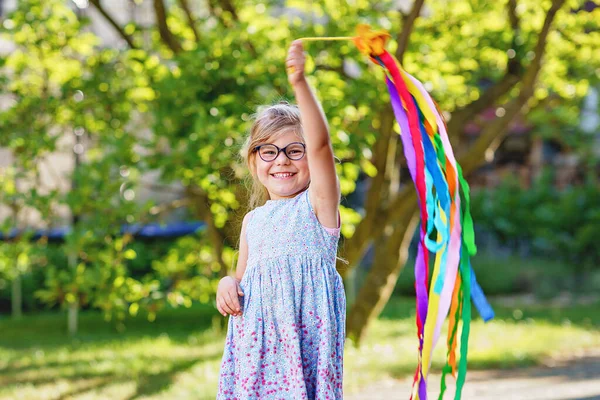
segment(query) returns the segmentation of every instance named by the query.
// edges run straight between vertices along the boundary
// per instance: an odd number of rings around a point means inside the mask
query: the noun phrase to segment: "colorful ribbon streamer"
[[[400,128],[400,134],[409,171],[417,192],[421,219],[419,244],[415,267],[416,319],[418,339],[418,365],[415,372],[411,399],[427,400],[427,382],[433,350],[439,338],[443,322],[449,317],[447,361],[442,373],[440,400],[446,388],[446,376],[450,372],[457,380],[455,399],[460,399],[466,376],[468,343],[471,317],[471,299],[485,322],[493,318],[494,314],[475,278],[470,259],[476,252],[473,223],[470,211],[470,200],[469,187],[455,158],[447,133],[445,124],[436,104],[420,82],[405,71],[394,57],[385,50],[385,45],[390,36],[386,31],[372,31],[368,25],[358,25],[356,37],[305,38],[301,40],[352,40],[361,52],[369,56],[372,61],[384,68],[386,82],[394,114]],[[429,254],[435,255],[431,287],[429,283]],[[457,365],[456,355],[459,322],[463,326],[460,335],[460,358]]]

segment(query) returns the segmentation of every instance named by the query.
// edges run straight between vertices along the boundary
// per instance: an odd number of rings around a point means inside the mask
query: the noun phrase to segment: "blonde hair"
[[[290,131],[294,133],[304,142],[303,130],[302,129],[299,108],[284,101],[277,104],[259,108],[241,152],[242,157],[250,172],[249,197],[249,209],[251,210],[264,204],[269,198],[269,194],[266,188],[260,182],[257,175],[255,147]]]

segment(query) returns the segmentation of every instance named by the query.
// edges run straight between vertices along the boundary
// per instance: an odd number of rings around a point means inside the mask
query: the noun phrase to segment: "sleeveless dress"
[[[335,268],[339,231],[323,227],[314,214],[307,190],[292,199],[268,200],[265,205],[252,211],[247,223],[246,234],[249,252],[246,270],[240,285],[244,294],[241,298],[242,316],[230,316],[221,369],[217,399],[245,400],[250,399],[342,399],[343,361],[346,303],[342,280]]]

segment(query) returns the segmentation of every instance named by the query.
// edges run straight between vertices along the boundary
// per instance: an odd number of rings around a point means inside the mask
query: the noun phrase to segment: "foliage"
[[[74,225],[59,256],[32,263],[36,247],[44,254],[46,243],[14,243],[8,253],[29,262],[20,264],[20,271],[43,265],[45,285],[37,294],[47,304],[92,306],[121,319],[141,311],[152,319],[160,307],[210,301],[216,280],[234,264],[241,217],[245,211],[244,171],[239,162],[239,150],[257,106],[291,97],[284,70],[285,51],[292,38],[307,36],[347,36],[359,21],[396,32],[401,32],[407,11],[398,9],[397,1],[314,2],[286,1],[291,10],[283,15],[275,1],[257,5],[239,1],[211,1],[209,9],[188,18],[180,2],[170,2],[165,16],[156,15],[156,25],[144,26],[132,21],[120,29],[132,46],[110,48],[88,29],[88,18],[78,16],[63,0],[24,0],[3,21],[0,34],[16,47],[0,61],[0,92],[9,105],[0,111],[0,146],[9,149],[15,163],[0,172],[0,202],[12,210],[11,220],[1,221],[3,231],[22,224],[28,211],[40,216],[42,227]],[[444,111],[452,113],[484,95],[487,81],[501,77],[511,57],[519,57],[527,67],[544,14],[533,0],[520,0],[517,12],[523,24],[515,34],[501,2],[459,1],[452,7],[438,0],[427,2],[426,12],[417,20],[404,59],[405,69],[424,82]],[[328,116],[344,196],[355,191],[361,172],[371,177],[378,174],[377,162],[389,156],[377,153],[377,140],[385,123],[387,98],[383,91],[381,70],[368,62],[348,43],[309,43],[308,74]],[[557,34],[552,35],[536,99],[543,100],[551,92],[569,112],[564,125],[575,124],[572,118],[588,86],[598,82],[599,53],[592,51],[599,38],[594,23],[598,10],[593,13],[559,13]],[[120,233],[121,225],[165,220],[162,214],[179,207],[187,207],[180,216],[207,221],[206,236],[182,239],[152,262],[150,271],[138,257],[147,255],[131,237]],[[50,171],[49,156],[59,151],[73,157],[74,168],[63,185],[40,186],[42,172]],[[157,187],[174,188],[181,204],[159,204],[137,198],[147,186],[147,178],[157,176]],[[362,209],[342,208],[345,238],[351,238],[365,216]],[[10,256],[1,256],[0,274],[8,280],[16,275]],[[384,195],[377,212],[390,211]],[[164,21],[171,39],[157,25]],[[399,43],[392,39],[389,50],[395,51]],[[91,7],[97,8],[106,2],[91,1]],[[149,0],[132,2],[147,6]]]
[[[541,255],[561,261],[571,266],[573,272],[581,272],[596,269],[600,266],[600,250],[595,242],[600,232],[600,193],[597,182],[589,179],[583,186],[572,186],[560,191],[553,187],[552,174],[548,172],[528,189],[521,188],[517,182],[509,179],[497,188],[478,191],[473,197],[473,215],[479,225],[492,233],[504,244],[513,243],[517,246],[528,248],[535,255]]]
[[[219,269],[204,235],[193,236],[170,240],[134,241],[127,248],[123,265],[129,277],[108,276],[111,270],[103,267],[103,263],[87,266],[80,276],[73,276],[73,271],[65,267],[68,262],[63,243],[32,243],[27,240],[21,242],[26,248],[21,250],[22,256],[15,256],[14,252],[20,249],[15,242],[0,243],[0,266],[4,272],[0,275],[0,312],[11,308],[5,306],[10,300],[10,290],[11,273],[20,273],[23,283],[24,310],[30,312],[65,303],[68,292],[74,280],[81,292],[79,300],[82,309],[97,308],[105,310],[107,318],[113,315],[121,319],[128,313],[134,315],[140,313],[154,319],[156,312],[167,306],[190,306],[193,301],[209,303],[216,288],[215,282]],[[19,270],[12,263],[14,259],[18,260]],[[228,253],[227,259],[230,263],[234,254]]]

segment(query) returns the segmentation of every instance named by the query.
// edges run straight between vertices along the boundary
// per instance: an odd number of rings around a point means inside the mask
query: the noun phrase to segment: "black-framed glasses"
[[[300,142],[292,142],[283,148],[279,148],[279,147],[273,144],[263,144],[255,147],[253,151],[258,152],[261,159],[266,162],[271,162],[275,160],[279,155],[279,153],[283,152],[289,160],[297,161],[303,158],[305,154],[305,145]]]

